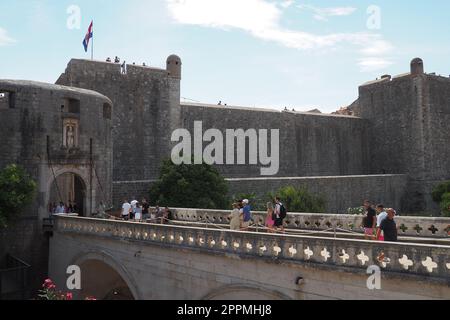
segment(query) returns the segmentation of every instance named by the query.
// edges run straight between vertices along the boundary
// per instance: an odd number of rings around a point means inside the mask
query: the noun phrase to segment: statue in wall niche
[[[75,131],[73,126],[72,125],[68,125],[70,126],[67,126],[67,137],[66,139],[67,143],[67,147],[70,148],[76,147],[75,146]]]
[[[64,120],[63,133],[63,145],[65,148],[72,149],[76,148],[78,143],[78,121],[73,119],[66,119]]]

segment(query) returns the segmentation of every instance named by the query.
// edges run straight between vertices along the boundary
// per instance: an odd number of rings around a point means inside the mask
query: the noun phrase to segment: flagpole
[[[92,39],[91,54],[91,60],[95,60],[93,59],[94,53],[94,26],[92,21]]]

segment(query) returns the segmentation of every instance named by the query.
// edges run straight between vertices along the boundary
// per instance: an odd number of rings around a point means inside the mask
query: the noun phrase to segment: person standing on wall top
[[[368,240],[372,240],[374,235],[374,231],[376,226],[377,221],[376,216],[376,212],[371,206],[371,205],[370,201],[366,200],[364,202],[364,212],[365,216],[363,220],[363,225],[365,233],[365,239]]]
[[[382,222],[386,219],[388,215],[383,205],[382,204],[378,204],[376,210],[378,214],[377,219],[376,238],[376,240],[380,241],[384,241],[384,238],[382,234],[380,229],[381,225]]]
[[[252,218],[251,207],[249,203],[249,200],[246,199],[242,201],[244,206],[242,210],[243,214],[243,223],[242,228],[245,232],[246,231],[249,229],[251,222]]]
[[[280,198],[276,196],[275,200],[276,206],[275,204],[274,221],[274,226],[276,231],[280,230],[283,234],[285,232],[284,227],[284,220],[287,216],[287,211]]]
[[[124,202],[122,206],[122,219],[127,220],[125,221],[129,220],[131,211],[131,205],[126,198],[125,200],[124,198]]]

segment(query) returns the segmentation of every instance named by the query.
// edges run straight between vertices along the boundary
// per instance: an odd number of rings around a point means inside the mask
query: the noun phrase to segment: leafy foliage
[[[441,205],[441,209],[444,216],[449,217],[450,217],[450,193],[445,193],[442,197]]]
[[[271,194],[271,200],[277,196],[281,198],[281,200],[286,207],[289,212],[295,212],[318,213],[324,213],[326,210],[326,202],[323,197],[311,194],[306,187],[301,187],[287,186],[282,188],[275,194]]]
[[[360,206],[362,207],[350,208],[348,209],[347,212],[349,215],[363,215],[364,213],[364,207]]]
[[[447,181],[440,184],[436,187],[433,189],[432,194],[433,201],[437,203],[441,203],[443,195],[447,193],[450,193],[450,181]]]
[[[227,198],[228,186],[225,180],[214,167],[205,164],[199,165],[175,165],[169,160],[165,160],[162,167],[159,180],[151,187],[150,193],[150,197],[152,204],[157,204],[166,206],[177,207],[212,209],[224,209],[230,206]]]
[[[0,172],[0,228],[6,227],[13,217],[21,213],[24,207],[30,204],[34,199],[37,187],[35,181],[27,174],[23,168],[17,165],[9,165]]]

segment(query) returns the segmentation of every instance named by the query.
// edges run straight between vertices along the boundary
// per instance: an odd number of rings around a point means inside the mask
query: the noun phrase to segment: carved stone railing
[[[267,258],[306,264],[316,264],[333,267],[365,270],[371,265],[379,265],[384,272],[390,272],[429,277],[448,281],[450,277],[450,246],[378,242],[357,240],[333,239],[327,238],[233,231],[179,226],[150,224],[61,216],[55,216],[55,233],[85,235],[113,239],[136,241],[161,246],[197,250],[214,253],[233,254],[261,259]],[[379,263],[378,258],[383,252],[387,260]]]
[[[295,213],[289,213],[285,223],[285,228],[320,231],[334,228],[354,232],[363,233],[362,224],[364,216],[356,215],[323,214]],[[414,217],[397,217],[396,221],[399,228],[399,236],[405,236],[431,238],[443,238],[450,239],[450,218]],[[192,209],[173,209],[175,219],[180,221],[197,222],[203,222],[207,221],[212,224],[229,224],[229,217],[230,211],[216,210]],[[254,212],[253,215],[254,222],[260,225],[265,225],[266,212]]]

